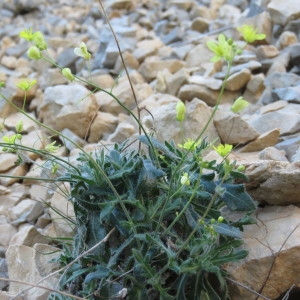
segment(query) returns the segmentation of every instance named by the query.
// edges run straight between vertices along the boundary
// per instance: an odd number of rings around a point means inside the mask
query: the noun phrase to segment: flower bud
[[[190,181],[189,178],[188,173],[184,173],[182,177],[181,178],[181,184],[184,185],[188,185],[186,186],[190,185]]]
[[[23,121],[21,120],[16,124],[16,128],[15,126],[16,130],[16,131],[19,135],[23,130]]]
[[[35,46],[31,46],[28,50],[27,52],[27,56],[31,59],[36,60],[38,60],[42,58],[42,55],[39,49]]]
[[[182,122],[185,118],[185,114],[186,110],[185,104],[181,101],[179,101],[176,106],[176,114],[177,112],[176,118],[177,120]]]
[[[68,79],[68,80],[73,81],[75,78],[70,69],[71,68],[64,68],[63,70],[62,68],[62,72],[61,70],[63,76]]]

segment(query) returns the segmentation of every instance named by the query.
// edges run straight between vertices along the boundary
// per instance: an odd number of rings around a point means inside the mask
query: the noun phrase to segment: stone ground
[[[239,41],[240,37],[235,27],[250,23],[267,36],[265,40],[247,47],[242,55],[236,57],[219,111],[206,133],[210,141],[229,143],[236,146],[231,158],[246,166],[246,174],[250,177],[246,189],[261,204],[255,214],[258,223],[245,228],[245,247],[250,254],[242,263],[225,266],[233,280],[249,288],[253,292],[232,283],[232,299],[280,299],[299,299],[300,277],[299,267],[300,257],[300,89],[300,11],[299,0],[202,0],[140,0],[108,0],[103,1],[123,53],[140,107],[146,107],[154,117],[142,110],[142,122],[151,131],[154,127],[158,139],[180,141],[179,127],[175,117],[175,106],[180,99],[186,103],[187,119],[184,125],[186,137],[195,138],[204,126],[215,104],[226,69],[224,64],[210,62],[211,55],[206,46],[207,40],[216,38],[221,32]],[[87,86],[68,82],[57,69],[51,67],[45,62],[27,60],[28,43],[19,38],[19,32],[25,28],[42,31],[49,45],[49,53],[60,65],[70,68],[74,74],[90,79],[105,89],[110,89],[120,75],[113,92],[123,104],[133,110],[135,106],[131,89],[124,72],[117,46],[104,19],[98,1],[84,0],[10,0],[0,3],[0,81],[7,82],[2,92],[15,103],[21,105],[24,95],[15,85],[22,78],[37,79],[38,83],[27,94],[27,107],[32,117],[60,131],[89,151],[100,145],[122,141],[137,134],[137,126],[129,116],[113,99],[102,92],[90,94]],[[73,236],[74,229],[63,221],[58,214],[48,208],[49,203],[71,217],[72,210],[61,193],[55,191],[52,185],[42,184],[33,177],[46,176],[39,166],[46,163],[34,154],[27,154],[27,163],[16,166],[17,155],[1,152],[0,157],[0,175],[28,176],[23,180],[0,177],[0,277],[36,283],[56,268],[47,262],[53,257],[40,254],[57,250],[45,236]],[[23,144],[41,149],[48,143],[49,134],[1,100],[0,105],[0,123],[5,125],[0,136],[13,134],[15,125],[22,118],[24,122]],[[11,299],[26,286],[0,280],[0,299]],[[72,52],[83,40],[94,55],[89,66]],[[241,114],[235,114],[228,108],[238,96],[242,96],[251,103]],[[70,143],[61,141],[60,155],[74,161],[78,153]],[[47,299],[47,291],[32,289],[15,299]],[[57,283],[57,278],[53,277],[42,284],[52,287]],[[213,158],[217,155],[212,151],[207,157]],[[259,298],[255,292],[264,296]]]

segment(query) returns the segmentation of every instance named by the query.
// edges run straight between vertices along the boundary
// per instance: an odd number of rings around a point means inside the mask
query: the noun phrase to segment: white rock
[[[13,245],[9,247],[6,253],[8,268],[9,278],[15,280],[28,282],[35,284],[58,268],[58,264],[50,261],[58,257],[60,249],[44,244],[36,244],[33,248],[23,245]],[[24,299],[29,299],[42,300],[47,299],[50,293],[48,290],[33,288],[25,292]],[[50,288],[55,289],[59,279],[60,274],[57,274],[48,278],[39,284]],[[10,282],[9,293],[14,295],[21,292],[29,287],[23,284]]]
[[[23,245],[27,246],[32,247],[37,243],[45,243],[45,244],[49,242],[49,239],[48,239],[44,236],[32,225],[28,224],[23,224],[25,225],[22,225],[18,232],[12,237],[9,243],[9,246],[16,245]]]
[[[62,191],[59,190],[54,193],[50,200],[51,206],[49,212],[51,216],[52,222],[54,226],[56,237],[74,237],[74,231],[75,225],[68,221],[67,218],[74,219],[75,215],[72,203],[67,199],[65,193],[69,194],[69,187],[68,183],[63,185],[65,186],[61,185]]]
[[[0,246],[7,247],[8,247],[9,243],[11,239],[17,232],[17,231],[16,227],[10,224],[0,224],[0,235],[1,237],[0,242]]]
[[[278,0],[271,0],[269,4],[268,3],[267,8],[271,16],[271,19],[274,24],[286,25],[289,21],[299,18],[300,14],[300,10],[298,0],[288,0],[284,1]]]
[[[45,88],[44,101],[39,110],[39,116],[47,126],[60,131],[66,127],[82,138],[85,136],[97,107],[96,101],[93,95],[84,87],[78,84],[74,84],[70,85],[61,85]]]

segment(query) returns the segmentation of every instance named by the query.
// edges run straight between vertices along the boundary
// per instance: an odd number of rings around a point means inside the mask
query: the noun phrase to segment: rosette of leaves
[[[66,270],[61,280],[61,289],[86,299],[125,299],[154,299],[229,299],[222,267],[224,263],[238,261],[248,254],[240,247],[242,243],[241,234],[242,226],[251,222],[249,215],[255,208],[255,203],[246,192],[243,185],[236,183],[236,179],[245,176],[232,165],[232,170],[224,172],[225,162],[218,164],[214,161],[203,161],[202,152],[208,146],[204,139],[192,152],[177,148],[172,142],[163,144],[150,137],[141,136],[140,141],[148,147],[148,152],[144,155],[128,149],[126,143],[116,145],[109,151],[100,150],[92,157],[83,154],[79,159],[80,166],[60,179],[71,183],[70,201],[73,203],[77,222],[77,233],[71,247],[66,247],[60,259],[62,265],[71,261],[103,239],[112,228],[116,229],[107,241]],[[245,217],[235,222],[224,220],[219,209],[226,206],[231,210],[245,211]],[[182,173],[189,174],[189,185],[180,184]],[[57,293],[51,295],[50,299],[66,299]]]

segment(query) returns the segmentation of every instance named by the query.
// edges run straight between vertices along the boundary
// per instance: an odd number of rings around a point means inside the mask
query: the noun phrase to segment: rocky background
[[[261,204],[256,212],[257,224],[245,228],[245,247],[250,255],[240,263],[226,266],[233,280],[241,284],[232,284],[232,299],[299,299],[300,279],[300,104],[300,0],[136,0],[109,0],[103,1],[122,50],[140,107],[144,107],[153,114],[154,120],[146,110],[142,110],[142,123],[161,140],[181,142],[175,108],[179,99],[186,102],[187,118],[184,127],[186,139],[196,137],[204,126],[215,104],[227,68],[222,63],[210,63],[212,53],[206,48],[206,41],[223,33],[239,41],[240,37],[235,28],[243,24],[250,24],[266,35],[266,40],[246,48],[243,54],[236,58],[218,113],[206,133],[210,141],[232,144],[236,146],[231,158],[246,166],[246,173],[249,177],[248,192]],[[124,71],[115,41],[103,17],[98,1],[86,0],[8,0],[0,2],[0,80],[7,83],[2,93],[21,106],[24,95],[15,85],[23,78],[36,79],[38,83],[27,95],[27,108],[32,117],[60,131],[90,151],[102,145],[122,141],[137,134],[137,125],[113,99],[102,92],[90,94],[87,86],[67,82],[58,69],[51,67],[45,61],[28,61],[26,54],[28,43],[19,39],[19,32],[27,27],[42,31],[49,45],[49,54],[61,65],[107,89],[113,88],[113,92],[129,109],[136,110],[132,92]],[[28,176],[25,180],[0,177],[0,277],[37,283],[58,266],[48,261],[58,255],[56,245],[46,237],[72,237],[75,229],[49,206],[56,207],[58,211],[72,217],[72,210],[64,195],[68,186],[57,187],[33,179],[47,176],[41,167],[47,163],[36,155],[26,153],[26,163],[16,166],[17,154],[1,152],[0,157],[0,175]],[[0,136],[13,134],[15,125],[22,119],[24,123],[23,144],[41,149],[49,142],[49,134],[10,107],[5,101],[0,100],[0,124],[4,124]],[[0,299],[11,299],[27,286],[0,280]],[[90,67],[72,51],[83,41],[94,54]],[[230,112],[230,106],[238,96],[242,96],[252,104],[241,114]],[[59,155],[75,162],[78,152],[69,142],[60,141],[64,145],[59,151]],[[13,299],[47,299],[47,290],[32,289]],[[58,278],[54,276],[39,284],[55,288]],[[218,158],[212,151],[207,157],[211,159]],[[255,292],[264,296],[259,298]]]

